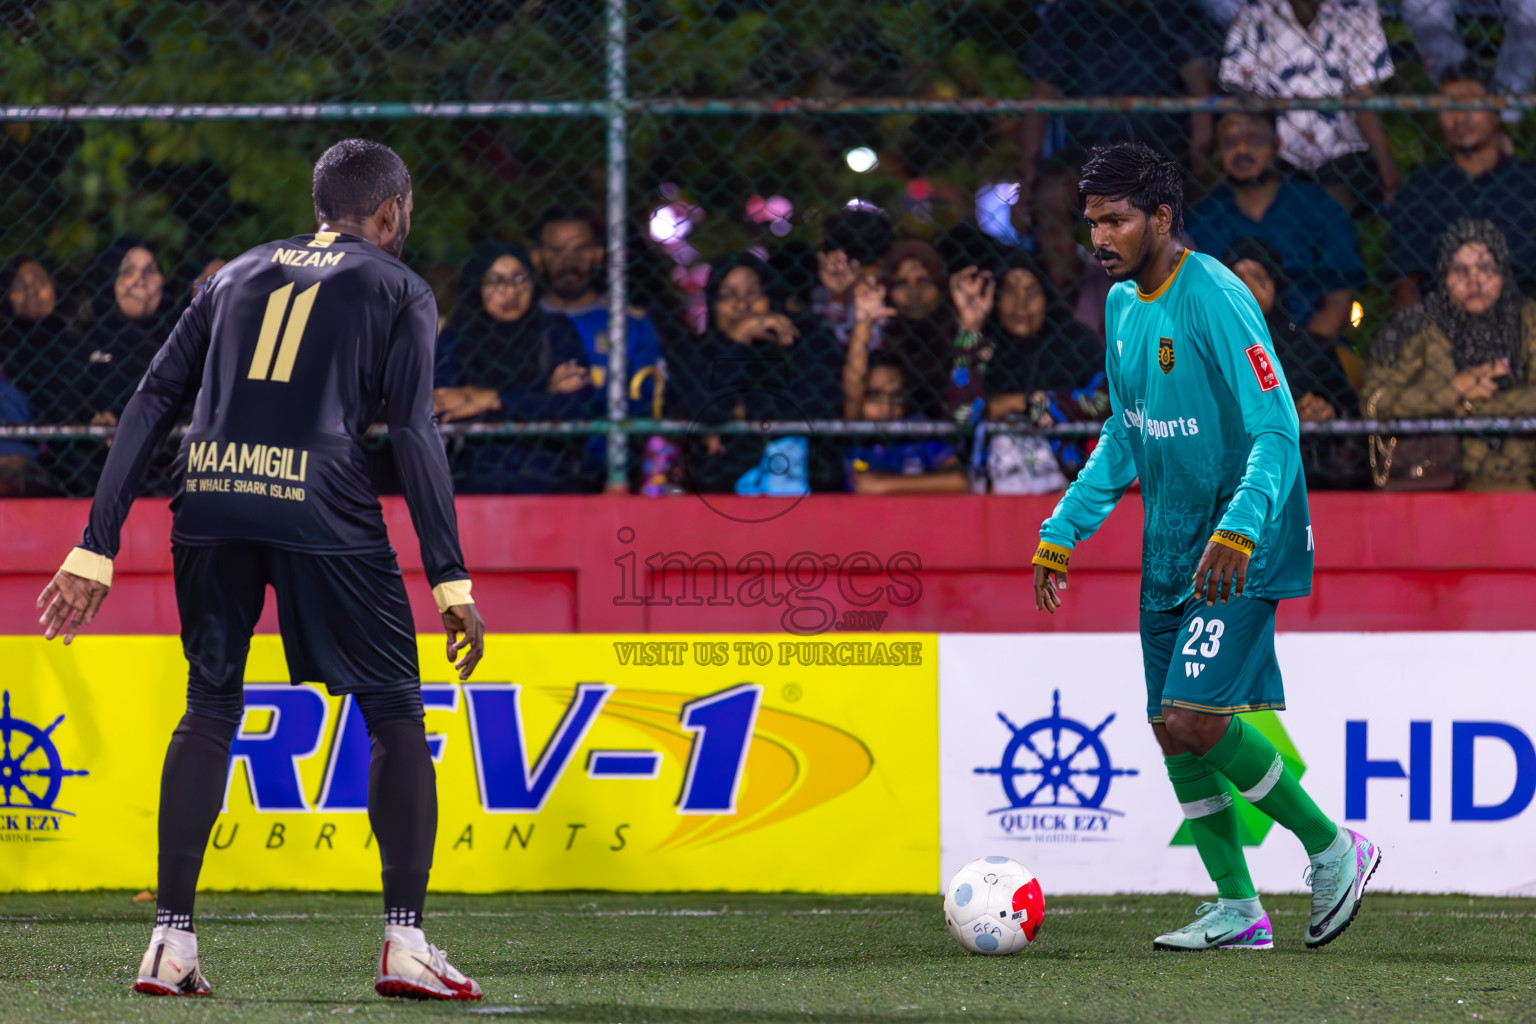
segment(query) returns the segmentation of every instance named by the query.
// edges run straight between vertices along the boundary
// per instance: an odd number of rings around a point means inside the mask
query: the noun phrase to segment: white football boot
[[[199,970],[196,934],[160,924],[154,928],[151,941],[143,957],[133,990],[140,993],[165,996],[208,996],[211,991],[210,985]]]
[[[376,973],[375,991],[382,996],[403,998],[475,1001],[483,998],[479,985],[448,963],[442,951],[428,943],[421,928],[386,925],[384,945]]]

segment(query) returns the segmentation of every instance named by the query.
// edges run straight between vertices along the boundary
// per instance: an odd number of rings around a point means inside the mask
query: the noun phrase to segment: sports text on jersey
[[[1195,417],[1183,417],[1167,420],[1158,420],[1145,417],[1137,410],[1125,409],[1123,416],[1123,421],[1127,429],[1138,431],[1145,438],[1159,439],[1199,435],[1199,428]]]

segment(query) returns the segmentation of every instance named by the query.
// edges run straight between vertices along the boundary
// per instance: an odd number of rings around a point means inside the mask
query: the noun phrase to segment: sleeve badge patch
[[[1256,344],[1247,348],[1245,352],[1260,386],[1261,391],[1265,392],[1279,387],[1279,381],[1270,356],[1261,344]]]

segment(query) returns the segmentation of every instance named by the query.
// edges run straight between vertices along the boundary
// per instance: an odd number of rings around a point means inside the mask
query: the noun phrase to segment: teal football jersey
[[[1244,594],[1273,600],[1309,593],[1314,545],[1301,464],[1295,406],[1257,303],[1242,281],[1216,259],[1187,251],[1169,280],[1152,296],[1141,293],[1133,281],[1112,287],[1106,303],[1106,366],[1112,413],[1086,466],[1041,529],[1041,541],[1069,550],[1096,531],[1126,488],[1139,477],[1145,508],[1141,604],[1146,611],[1178,607],[1192,595],[1194,573],[1206,545],[1218,531],[1231,535],[1232,546],[1253,547]]]

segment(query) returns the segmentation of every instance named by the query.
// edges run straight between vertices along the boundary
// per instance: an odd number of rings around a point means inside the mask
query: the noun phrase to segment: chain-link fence
[[[1522,120],[1536,73],[1536,2],[1494,4],[1091,0],[785,4],[766,0],[396,0],[374,4],[239,0],[128,5],[111,0],[0,2],[0,493],[88,495],[120,410],[172,322],[219,262],[274,237],[309,230],[311,163],[335,139],[360,134],[390,143],[413,168],[417,211],[406,256],[440,298],[438,401],[459,487],[470,492],[581,492],[621,486],[649,493],[1059,489],[1078,470],[1109,407],[1103,377],[1105,277],[1076,209],[1075,172],[1091,145],[1130,137],[1160,149],[1186,170],[1186,241],[1231,265],[1259,299],[1303,421],[1306,470],[1313,487],[1530,487],[1536,466],[1536,304],[1536,170],[1536,137]],[[173,490],[177,461],[168,449],[153,471],[152,489]],[[380,486],[391,486],[386,436],[375,438]]]

